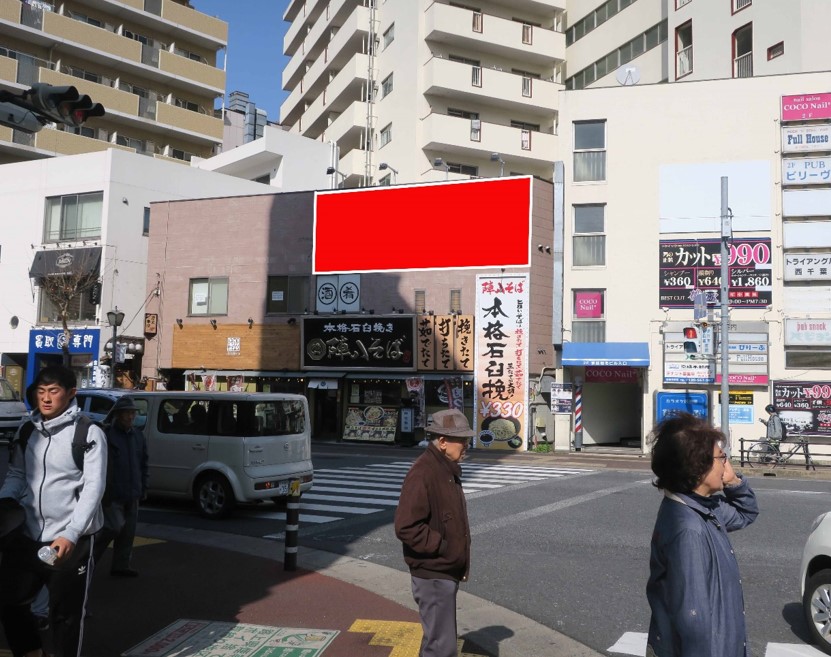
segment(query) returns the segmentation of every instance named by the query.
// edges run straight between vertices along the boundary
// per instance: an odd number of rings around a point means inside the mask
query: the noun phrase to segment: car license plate
[[[275,490],[277,496],[287,496],[289,492],[289,481],[280,482]]]

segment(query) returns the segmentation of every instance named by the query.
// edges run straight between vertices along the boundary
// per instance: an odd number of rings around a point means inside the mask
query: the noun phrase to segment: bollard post
[[[301,494],[300,489],[300,480],[292,480],[290,483],[290,492],[286,507],[285,547],[284,554],[284,571],[295,571],[297,564],[300,499]]]

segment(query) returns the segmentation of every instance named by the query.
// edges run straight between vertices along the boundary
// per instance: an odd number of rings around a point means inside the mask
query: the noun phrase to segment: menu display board
[[[363,405],[359,406],[348,406],[343,435],[343,440],[354,440],[391,443],[395,441],[398,419],[400,408],[375,405]]]

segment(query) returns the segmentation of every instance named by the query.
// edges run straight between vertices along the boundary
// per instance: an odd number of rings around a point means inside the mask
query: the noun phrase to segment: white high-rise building
[[[596,87],[788,74],[823,70],[827,65],[821,51],[825,43],[822,32],[831,15],[831,3],[822,0],[482,0],[291,0],[283,18],[291,23],[284,41],[284,52],[291,58],[283,73],[283,88],[290,92],[281,109],[280,122],[301,135],[339,145],[339,164],[331,182],[345,187],[524,173],[552,179],[553,162],[562,158],[558,150],[559,91]]]
[[[566,87],[570,89],[627,84],[710,80],[800,73],[826,70],[824,27],[831,16],[831,4],[822,0],[709,0],[569,0],[566,35],[568,68]]]
[[[335,180],[347,187],[522,173],[550,179],[556,154],[557,93],[564,88],[565,34],[565,0],[490,0],[480,3],[410,0],[291,0],[283,18],[292,23],[285,36],[284,51],[291,58],[283,73],[283,87],[291,93],[281,107],[280,122],[305,137],[338,143],[340,155]]]

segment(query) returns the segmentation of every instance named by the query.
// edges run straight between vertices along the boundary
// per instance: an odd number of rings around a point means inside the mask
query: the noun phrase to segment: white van
[[[21,423],[28,418],[28,412],[26,406],[20,399],[18,394],[6,379],[0,377],[0,439],[11,441]]]
[[[203,516],[218,519],[229,514],[236,503],[280,498],[288,495],[291,480],[301,480],[301,493],[312,488],[313,470],[311,459],[310,424],[307,400],[302,395],[259,393],[209,392],[152,392],[130,391],[128,395],[140,409],[135,424],[142,429],[147,440],[150,495],[193,498]]]

